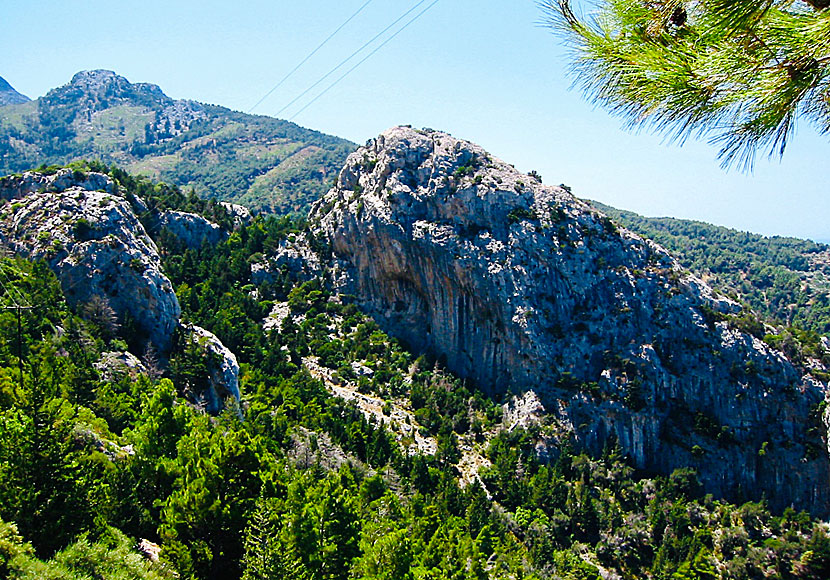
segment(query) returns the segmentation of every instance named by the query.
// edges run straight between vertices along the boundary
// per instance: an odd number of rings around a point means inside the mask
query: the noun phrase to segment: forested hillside
[[[768,237],[696,221],[668,218],[651,218],[592,202],[597,207],[617,220],[622,225],[663,245],[687,268],[706,277],[713,285],[744,302],[775,324],[793,326],[804,330],[826,335],[830,332],[830,249],[827,245],[806,240],[776,236]]]
[[[309,205],[326,191],[353,145],[345,140],[303,128],[284,120],[235,112],[223,107],[169,98],[155,85],[131,82],[109,71],[86,71],[77,74],[70,82],[33,101],[0,106],[0,175],[28,170],[42,165],[63,164],[79,159],[97,159],[195,190],[201,196],[239,203],[264,212],[305,214]]]
[[[566,446],[549,455],[538,455],[536,443],[549,439],[551,426],[539,415],[518,412],[515,400],[491,401],[427,360],[411,356],[356,309],[328,291],[323,281],[283,267],[268,281],[255,280],[251,266],[305,229],[303,222],[267,217],[239,225],[221,205],[113,169],[119,195],[146,201],[141,217],[155,238],[187,321],[196,322],[216,334],[239,358],[241,401],[227,399],[225,411],[213,417],[187,401],[207,383],[205,360],[189,343],[179,341],[166,368],[148,352],[134,352],[141,364],[119,365],[112,361],[130,348],[129,330],[100,304],[70,309],[55,276],[43,265],[8,256],[0,260],[3,309],[0,318],[0,577],[17,579],[160,578],[330,579],[559,578],[578,579],[621,578],[826,578],[830,573],[830,542],[827,526],[791,509],[772,515],[763,503],[729,504],[705,495],[691,469],[679,470],[664,478],[634,472],[612,445],[598,458],[575,453]],[[151,220],[159,207],[200,213],[232,230],[225,241],[191,250]],[[318,242],[313,250],[325,257],[330,249]]]

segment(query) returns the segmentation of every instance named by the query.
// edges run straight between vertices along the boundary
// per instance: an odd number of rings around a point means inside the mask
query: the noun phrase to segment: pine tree
[[[712,135],[712,142],[721,145],[720,156],[725,166],[736,163],[750,168],[757,150],[768,147],[770,155],[782,155],[799,117],[813,124],[822,135],[830,132],[830,16],[830,0],[698,0],[605,0],[599,3],[599,11],[590,21],[575,14],[570,0],[546,0],[542,4],[550,26],[562,32],[575,51],[573,68],[577,82],[592,99],[636,126],[648,127],[682,140],[689,135]]]

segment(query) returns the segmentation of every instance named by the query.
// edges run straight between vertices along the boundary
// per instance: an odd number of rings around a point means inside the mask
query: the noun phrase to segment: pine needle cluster
[[[824,136],[830,127],[830,0],[601,0],[595,13],[587,17],[577,14],[570,0],[543,0],[540,5],[546,16],[546,24],[562,34],[574,52],[573,71],[577,83],[593,101],[626,120],[630,127],[645,127],[681,141],[690,136],[706,136],[721,148],[719,155],[723,165],[751,168],[758,150],[768,149],[770,156],[782,156],[800,118],[810,123]]]

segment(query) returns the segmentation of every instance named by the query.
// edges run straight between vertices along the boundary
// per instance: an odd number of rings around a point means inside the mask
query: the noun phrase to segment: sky
[[[626,130],[621,120],[592,105],[571,84],[568,53],[560,38],[539,23],[544,17],[535,0],[436,0],[425,0],[395,27],[289,107],[285,107],[358,48],[395,21],[420,0],[372,0],[339,33],[252,112],[293,120],[300,125],[363,143],[391,126],[404,124],[441,130],[474,142],[523,171],[537,170],[548,184],[568,184],[576,195],[646,215],[693,219],[768,235],[785,235],[830,242],[829,183],[830,140],[803,123],[781,161],[760,155],[752,174],[720,169],[716,148],[701,140],[672,145],[658,135]],[[170,97],[191,99],[247,112],[316,47],[368,0],[234,0],[144,0],[138,3],[95,0],[4,0],[0,8],[0,76],[32,99],[68,82],[79,70],[110,69],[132,81],[158,84]],[[305,108],[316,96],[429,5],[429,9],[341,81]]]

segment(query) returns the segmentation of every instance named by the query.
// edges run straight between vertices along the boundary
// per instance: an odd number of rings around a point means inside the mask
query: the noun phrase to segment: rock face
[[[561,187],[544,187],[536,177],[523,174],[474,145],[442,133],[401,127],[389,130],[351,155],[332,190],[313,207],[310,220],[332,246],[334,282],[387,330],[417,352],[428,353],[493,396],[534,390],[560,432],[566,432],[582,447],[597,452],[615,440],[639,467],[666,473],[685,465],[697,468],[708,492],[733,499],[766,496],[774,508],[794,505],[820,515],[830,514],[830,474],[826,440],[827,428],[816,408],[825,399],[826,385],[803,373],[758,339],[736,330],[735,316],[741,308],[686,272],[660,247],[623,229]]]
[[[249,225],[253,217],[250,210],[244,206],[227,202],[220,202],[220,205],[228,211],[232,218],[235,230]]]
[[[4,217],[0,221],[0,239],[18,253],[33,260],[44,259],[58,276],[67,299],[74,305],[86,304],[94,296],[105,298],[122,323],[128,314],[143,334],[162,355],[169,351],[173,332],[178,324],[180,307],[171,284],[161,270],[161,261],[155,244],[146,233],[127,200],[114,192],[113,184],[106,175],[61,170],[55,175],[28,173],[19,178],[7,178],[0,182],[0,197],[16,200],[3,208]]]
[[[235,355],[212,333],[200,327],[188,324],[185,328],[187,341],[195,345],[204,352],[209,379],[207,387],[202,393],[194,393],[190,394],[199,404],[203,405],[208,413],[216,414],[223,409],[225,400],[232,397],[238,401],[240,400],[239,384],[239,366]]]
[[[318,256],[312,248],[304,234],[296,238],[292,236],[287,240],[280,243],[279,247],[266,259],[251,264],[251,281],[257,285],[274,282],[286,272],[291,274],[294,279],[306,281],[318,276],[322,273],[322,265]]]
[[[114,185],[108,176],[96,172],[88,173],[63,168],[50,175],[34,172],[27,172],[18,177],[12,177],[0,178],[0,199],[6,200],[19,199],[36,192],[57,192],[72,188],[77,188],[87,191],[102,191],[108,193],[113,193]]]
[[[176,101],[167,96],[157,85],[146,83],[130,83],[127,79],[109,70],[93,70],[78,72],[67,85],[49,92],[42,100],[46,105],[65,106],[69,104],[79,111],[81,119],[85,116],[91,121],[93,113],[121,105],[131,106],[142,105],[160,110],[155,120],[158,124],[166,126],[171,134],[179,134],[196,121],[205,117],[204,106],[192,101]]]
[[[4,79],[0,76],[0,106],[26,103],[30,101],[30,99],[17,91]]]
[[[172,234],[186,247],[190,249],[198,249],[204,244],[214,245],[227,238],[227,233],[216,224],[196,214],[171,210],[160,213],[158,220],[158,229],[165,229]]]

